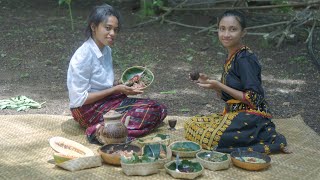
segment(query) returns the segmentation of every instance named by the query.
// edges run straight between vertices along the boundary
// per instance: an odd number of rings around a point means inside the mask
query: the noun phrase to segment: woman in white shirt
[[[88,25],[86,30],[87,40],[75,52],[70,61],[67,77],[67,83],[69,95],[71,112],[73,117],[81,126],[86,127],[86,134],[89,141],[93,143],[98,142],[95,135],[99,128],[103,128],[104,124],[103,115],[109,111],[114,110],[123,114],[122,122],[127,116],[131,116],[128,126],[128,135],[133,138],[145,135],[157,127],[163,121],[167,114],[167,110],[166,106],[150,99],[132,98],[127,97],[127,95],[135,95],[143,93],[142,89],[127,86],[122,84],[114,85],[114,74],[110,47],[113,43],[120,29],[120,14],[110,5],[104,4],[93,9],[88,18]]]

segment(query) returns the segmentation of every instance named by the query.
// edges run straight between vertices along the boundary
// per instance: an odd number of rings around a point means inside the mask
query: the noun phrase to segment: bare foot
[[[294,153],[290,150],[289,149],[286,145],[285,147],[281,149],[282,152],[286,154],[289,154]]]

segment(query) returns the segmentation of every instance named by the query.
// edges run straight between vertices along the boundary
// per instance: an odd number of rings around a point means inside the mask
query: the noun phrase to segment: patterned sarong
[[[208,116],[196,116],[186,121],[184,126],[185,130],[185,138],[198,143],[205,149],[210,150],[214,149],[221,152],[229,153],[238,148],[244,150],[255,151],[269,154],[270,153],[280,152],[287,144],[286,140],[283,135],[276,132],[274,123],[268,118],[244,112],[231,112],[224,115],[220,114],[212,114]]]
[[[118,112],[123,114],[122,120],[123,124],[127,116],[130,116],[130,120],[127,127],[128,131],[128,136],[131,138],[139,137],[145,135],[149,133],[158,126],[164,120],[167,115],[167,109],[165,105],[161,104],[154,100],[149,99],[131,98],[123,94],[116,94],[107,97],[92,104],[84,105],[78,108],[71,108],[72,115],[77,122],[82,126],[86,128],[86,134],[90,142],[96,142],[95,132],[96,132],[98,124],[104,125],[103,115],[109,111],[114,110]]]

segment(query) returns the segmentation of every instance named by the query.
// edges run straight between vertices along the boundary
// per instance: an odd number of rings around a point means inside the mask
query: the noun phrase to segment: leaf
[[[193,56],[191,56],[187,57],[188,62],[189,61],[192,61],[193,60]]]
[[[187,108],[184,108],[179,110],[182,112],[189,112],[191,110]]]
[[[176,90],[173,90],[169,91],[163,91],[159,93],[161,94],[176,94]]]

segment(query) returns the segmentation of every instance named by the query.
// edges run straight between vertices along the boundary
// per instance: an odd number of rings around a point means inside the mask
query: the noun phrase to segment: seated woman
[[[265,99],[261,79],[261,66],[256,56],[248,47],[243,45],[241,40],[246,33],[246,23],[243,14],[235,10],[228,10],[218,19],[218,36],[221,43],[228,50],[228,56],[224,64],[222,77],[220,81],[209,79],[206,74],[200,73],[199,78],[195,82],[201,87],[214,90],[226,102],[223,114],[214,114],[207,116],[197,116],[190,119],[184,124],[185,132],[185,138],[189,140],[194,141],[202,145],[203,148],[209,150],[216,149],[217,151],[230,153],[236,149],[255,151],[265,153],[289,152],[286,147],[287,143],[284,136],[276,132],[274,123],[271,120],[271,115],[268,104]]]
[[[142,136],[150,132],[158,126],[163,121],[167,114],[167,110],[166,106],[150,99],[129,98],[127,95],[135,95],[143,93],[142,89],[127,86],[122,84],[114,85],[114,73],[110,46],[112,45],[120,29],[120,14],[111,6],[106,4],[96,7],[92,10],[88,18],[88,22],[86,32],[87,40],[76,51],[72,57],[69,65],[67,77],[67,83],[69,95],[71,112],[75,120],[82,126],[86,128],[86,133],[89,141],[97,143],[96,133],[104,126],[104,122],[103,115],[109,111],[114,110],[123,114],[122,122],[130,115],[130,119],[128,127],[128,137],[137,137]]]

